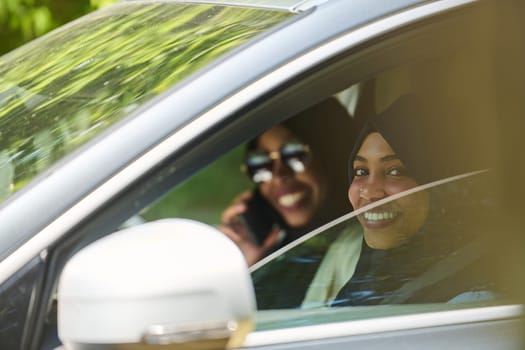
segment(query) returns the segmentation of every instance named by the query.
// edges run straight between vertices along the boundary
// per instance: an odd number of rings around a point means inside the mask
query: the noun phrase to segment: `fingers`
[[[257,245],[252,240],[245,226],[240,223],[234,223],[230,224],[221,224],[218,229],[224,233],[238,245],[242,248],[242,246]]]
[[[264,256],[267,252],[281,241],[283,231],[278,227],[273,228],[261,246],[257,245],[251,238],[247,229],[239,220],[240,215],[247,211],[248,207],[246,203],[253,195],[253,191],[247,191],[240,194],[233,200],[231,205],[224,210],[221,216],[221,220],[222,224],[218,228],[235,243],[236,243],[244,255],[248,265],[252,265]]]
[[[220,225],[219,230],[232,240],[239,248],[243,254],[249,267],[259,260],[272,248],[279,243],[282,238],[283,231],[278,227],[273,229],[265,240],[262,246],[259,246],[252,241],[242,230],[240,225]]]
[[[243,192],[234,199],[233,203],[239,203],[248,201],[249,199],[253,197],[253,192],[251,191],[247,191]]]
[[[237,222],[238,216],[247,211],[247,207],[246,203],[254,194],[250,191],[246,191],[237,196],[232,202],[232,204],[224,210],[221,216],[221,222],[224,224],[229,225]]]
[[[219,230],[232,240],[239,248],[243,254],[248,265],[250,266],[260,259],[265,253],[265,249],[255,244],[251,239],[247,238],[247,234],[242,234],[242,231],[238,231],[231,226],[227,225],[220,225]],[[234,226],[239,230],[240,225]]]
[[[279,227],[275,227],[270,233],[264,242],[262,246],[257,246],[253,245],[250,249],[245,250],[244,253],[246,259],[249,266],[253,265],[255,263],[265,256],[269,250],[275,246],[282,238],[283,231]]]
[[[262,247],[265,253],[267,251],[279,243],[283,237],[282,236],[283,232],[280,227],[274,227],[263,243]]]
[[[238,220],[238,216],[245,212],[246,212],[247,208],[246,204],[242,203],[237,203],[239,204],[233,204],[225,209],[222,214],[221,217],[221,222],[224,224],[229,225],[237,222]]]
[[[229,226],[227,225],[221,225],[218,227],[221,232],[222,232],[235,243],[238,245],[244,240],[239,233],[238,233]]]

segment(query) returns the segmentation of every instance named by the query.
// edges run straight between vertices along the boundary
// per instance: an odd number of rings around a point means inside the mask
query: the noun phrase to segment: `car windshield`
[[[348,307],[375,306],[384,308],[369,316],[388,313],[392,304],[435,304],[448,305],[453,308],[459,304],[488,303],[497,303],[504,299],[505,293],[497,288],[499,275],[491,266],[497,253],[490,242],[499,222],[496,196],[491,192],[491,173],[489,171],[465,174],[424,185],[384,199],[355,211],[311,232],[252,266],[252,276],[256,293],[258,309],[316,309],[328,307]],[[399,238],[400,244],[394,244],[392,238]]]
[[[43,172],[65,156],[134,110],[179,81],[258,34],[265,31],[292,15],[286,12],[235,7],[229,8],[217,6],[140,2],[113,5],[74,22],[16,50],[0,58],[0,203],[24,186],[34,177]]]

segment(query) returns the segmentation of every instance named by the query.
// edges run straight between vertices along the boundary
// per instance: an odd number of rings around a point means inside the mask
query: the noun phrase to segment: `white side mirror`
[[[108,236],[82,249],[66,265],[58,283],[58,327],[59,337],[67,349],[106,349],[126,345],[130,348],[156,348],[156,344],[165,349],[179,348],[205,349],[218,349],[241,346],[247,333],[252,330],[255,300],[251,279],[243,255],[234,243],[214,228],[197,222],[181,219],[171,219],[135,226]]]

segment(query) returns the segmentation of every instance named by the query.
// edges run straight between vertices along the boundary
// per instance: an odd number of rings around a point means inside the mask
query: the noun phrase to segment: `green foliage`
[[[100,8],[111,4],[112,3],[116,1],[117,0],[90,0],[91,5],[96,8]]]
[[[44,34],[55,28],[80,16],[101,7],[111,4],[118,0],[7,0],[1,0],[0,5],[0,54],[10,51],[26,42]]]
[[[115,5],[30,43],[0,58],[0,149],[7,152],[10,167],[15,168],[12,189],[17,190],[24,186],[32,177],[44,171],[60,159],[103,131],[141,105],[213,60],[288,17],[288,13],[201,5],[197,6],[177,4],[137,2]],[[184,118],[174,110],[173,118]],[[7,180],[13,176],[6,173]]]
[[[192,177],[187,181],[169,193],[156,203],[141,214],[148,221],[164,218],[179,217],[192,219],[215,225],[219,224],[222,211],[230,204],[235,196],[252,188],[253,184],[244,173],[240,172],[240,166],[244,152],[244,146],[241,146],[221,158]]]

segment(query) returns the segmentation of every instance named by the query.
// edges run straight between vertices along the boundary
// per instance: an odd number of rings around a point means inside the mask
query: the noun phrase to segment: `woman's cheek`
[[[261,194],[267,201],[271,203],[272,202],[271,191],[271,187],[270,182],[265,182],[267,183],[262,183],[258,185],[258,188]]]
[[[407,180],[399,181],[389,181],[387,182],[385,188],[385,192],[387,193],[387,197],[413,188],[417,186],[417,184],[414,180],[410,179],[405,179]]]
[[[308,186],[311,192],[311,204],[314,209],[316,213],[320,210],[325,203],[329,192],[329,185],[327,180],[318,162],[314,162],[308,167],[307,167],[306,171],[294,174],[294,180],[300,182],[304,185]]]
[[[359,185],[357,180],[354,180],[349,187],[348,193],[348,197],[351,204],[354,209],[358,209],[359,197],[360,196],[359,191]]]

